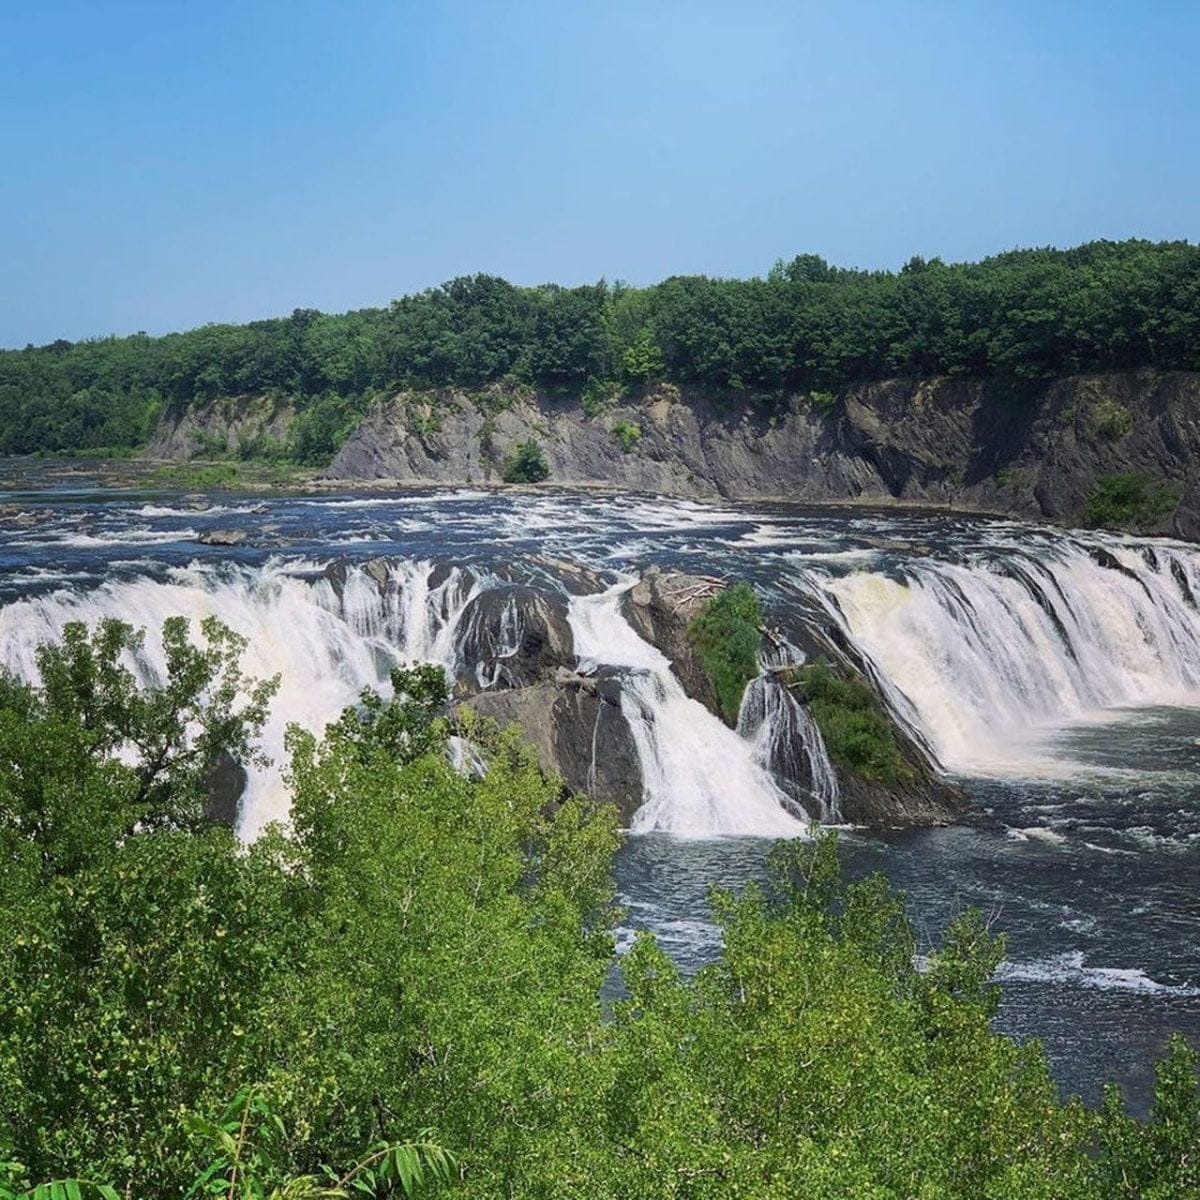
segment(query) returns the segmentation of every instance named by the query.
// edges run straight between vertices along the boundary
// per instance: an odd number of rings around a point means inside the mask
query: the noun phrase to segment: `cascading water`
[[[590,670],[600,666],[623,668],[623,704],[636,745],[643,774],[645,797],[633,820],[634,832],[663,831],[690,837],[725,835],[792,837],[802,835],[806,824],[794,814],[795,804],[779,787],[756,753],[756,747],[720,722],[703,705],[687,696],[662,653],[639,637],[620,613],[621,596],[635,583],[628,579],[599,594],[571,598],[569,616],[581,669]]]
[[[553,561],[632,573],[651,565],[751,581],[770,616],[810,653],[862,663],[896,720],[933,750],[990,818],[898,837],[846,836],[840,849],[854,874],[881,869],[910,896],[922,938],[967,906],[997,913],[1010,938],[998,1024],[1006,1031],[1043,1038],[1062,1086],[1098,1098],[1100,1081],[1115,1074],[1124,1089],[1149,1097],[1152,1061],[1172,1029],[1200,1039],[1200,916],[1191,882],[1200,864],[1196,739],[1200,736],[1200,549],[1161,540],[1064,531],[936,513],[701,505],[629,495],[428,492],[362,496],[186,497],[110,490],[24,493],[0,470],[0,661],[32,679],[36,643],[53,638],[66,620],[114,616],[147,628],[150,650],[165,615],[217,616],[249,637],[246,671],[283,677],[265,742],[277,766],[251,779],[244,832],[284,814],[282,732],[290,720],[318,730],[365,687],[386,687],[388,667],[404,659],[442,662],[465,687],[503,679],[497,664],[533,671],[535,687],[563,663],[562,603],[516,607],[528,635],[515,661],[504,658],[522,635],[490,588],[516,576],[570,592],[585,582],[546,565]],[[833,778],[802,704],[770,674],[747,688],[737,736],[681,694],[663,658],[633,634],[614,594],[575,602],[570,618],[582,657],[611,666],[592,690],[563,685],[610,705],[616,678],[644,773],[647,799],[635,827],[701,835],[629,838],[614,864],[617,889],[635,927],[653,928],[686,971],[712,959],[720,940],[705,896],[712,881],[735,887],[762,877],[764,846],[750,838],[705,838],[713,832],[796,833],[805,827],[784,806],[798,802],[812,815],[838,820]],[[199,536],[235,525],[248,535],[236,549],[196,544]],[[451,746],[461,770],[483,767],[468,743]],[[538,636],[551,629],[562,638],[536,663]],[[458,574],[426,563],[463,563]],[[588,753],[583,734],[570,752]]]
[[[842,820],[839,807],[840,793],[837,777],[819,729],[808,712],[782,683],[764,674],[748,684],[743,700],[738,725],[739,735],[750,743],[755,761],[784,785],[791,783],[789,791],[793,804],[807,812],[815,808],[814,814],[822,823],[835,824]]]
[[[144,675],[162,679],[166,667],[156,635],[167,616],[185,615],[196,633],[202,619],[213,615],[248,639],[242,663],[247,674],[260,677],[280,676],[280,686],[260,741],[271,765],[252,769],[243,803],[241,832],[253,838],[269,821],[287,819],[289,798],[281,777],[286,727],[293,722],[317,732],[357,699],[364,687],[387,691],[389,667],[405,661],[438,662],[452,671],[456,664],[456,624],[477,586],[455,569],[438,586],[430,587],[430,563],[394,561],[387,565],[388,577],[381,582],[359,567],[348,568],[340,589],[313,564],[271,563],[261,568],[208,565],[173,570],[165,577],[107,581],[87,592],[60,591],[0,607],[0,664],[22,679],[37,680],[36,646],[56,639],[66,623],[115,617],[147,630],[146,652],[134,667]]]
[[[1111,539],[1059,538],[1030,550],[1011,548],[964,563],[916,559],[894,574],[861,571],[817,581],[807,572],[804,586],[816,585],[853,646],[875,666],[885,698],[900,720],[914,720],[943,766],[965,774],[1054,774],[1079,768],[1052,756],[1045,739],[1057,727],[1121,706],[1200,706],[1200,569],[1194,550],[1164,544],[1138,549]]]

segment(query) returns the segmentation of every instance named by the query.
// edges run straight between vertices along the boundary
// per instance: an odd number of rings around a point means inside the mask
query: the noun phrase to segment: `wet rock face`
[[[537,754],[541,769],[560,776],[568,789],[617,806],[626,824],[643,801],[643,780],[637,749],[623,707],[619,680],[609,677],[584,677],[562,669],[553,678],[530,686],[478,693],[466,700],[466,707],[502,726],[518,723]]]
[[[705,580],[678,572],[666,572],[652,565],[624,598],[623,613],[638,635],[659,649],[670,662],[673,671],[689,696],[720,717],[720,708],[716,692],[703,667],[698,653],[687,637],[688,624],[712,593],[712,589]]]
[[[553,674],[556,669],[572,669],[575,661],[574,641],[567,615],[567,601],[561,594],[516,584],[485,589],[469,601],[460,618],[458,644],[459,665],[454,686],[459,695],[497,688],[525,688]]]
[[[205,815],[212,822],[236,829],[241,813],[241,802],[248,780],[247,770],[226,751],[221,750],[211,765],[206,777],[207,800],[205,806]]]

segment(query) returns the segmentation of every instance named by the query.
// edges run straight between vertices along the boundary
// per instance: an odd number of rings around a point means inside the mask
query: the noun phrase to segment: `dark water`
[[[935,944],[947,921],[967,907],[979,907],[1009,937],[999,1027],[1021,1038],[1041,1037],[1063,1088],[1095,1101],[1104,1080],[1117,1079],[1136,1108],[1145,1108],[1152,1081],[1152,1064],[1173,1029],[1200,1043],[1200,709],[1186,696],[1171,704],[1143,702],[1081,716],[1073,711],[1040,735],[1039,752],[1063,766],[1060,770],[958,775],[979,812],[953,828],[871,835],[847,829],[841,836],[844,860],[852,874],[881,870],[908,895],[910,913],[925,946]],[[929,560],[985,572],[1021,557],[1067,556],[1078,543],[1053,530],[930,514],[685,503],[652,498],[493,494],[480,491],[295,497],[189,496],[148,490],[98,491],[81,481],[47,491],[0,479],[0,640],[20,638],[20,603],[88,594],[105,580],[196,580],[196,571],[312,571],[330,559],[381,555],[498,565],[545,555],[581,561],[603,570],[628,571],[659,563],[757,582],[777,612],[797,603],[807,571],[843,578],[866,572],[893,579]],[[695,969],[719,950],[704,898],[711,882],[735,887],[761,875],[767,843],[752,839],[680,839],[654,834],[629,839],[617,862],[618,885],[632,927],[650,927],[685,968]],[[248,530],[251,544],[232,548],[201,546],[198,536],[223,527]],[[1067,652],[1067,668],[1096,670],[1081,651]],[[1153,560],[1156,544],[1139,543],[1127,552]],[[1142,673],[1150,682],[1162,666],[1148,660]],[[1134,652],[1120,679],[1142,668]],[[980,701],[964,692],[962,709]]]

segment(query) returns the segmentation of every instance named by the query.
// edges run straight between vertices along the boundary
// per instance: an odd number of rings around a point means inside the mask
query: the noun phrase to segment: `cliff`
[[[145,449],[146,456],[151,459],[184,460],[193,458],[262,457],[273,446],[285,446],[295,411],[289,403],[278,403],[266,397],[227,397],[167,410],[159,419]]]
[[[1200,538],[1200,373],[1141,371],[1076,376],[1042,383],[944,377],[865,384],[821,405],[802,395],[771,407],[732,406],[663,385],[588,416],[578,401],[540,393],[494,393],[482,401],[460,393],[402,394],[375,406],[334,459],[326,474],[333,479],[452,484],[500,482],[505,459],[517,443],[533,438],[546,453],[551,483],[606,486],[701,498],[898,502],[982,510],[1067,524],[1084,524],[1102,482],[1122,476],[1149,491],[1148,500],[1098,520],[1191,539]]]

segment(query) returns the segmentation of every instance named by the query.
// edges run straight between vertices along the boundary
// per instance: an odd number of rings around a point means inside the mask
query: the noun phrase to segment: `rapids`
[[[710,882],[737,884],[759,876],[770,837],[804,835],[807,819],[840,822],[838,787],[819,732],[787,690],[751,684],[735,733],[686,696],[662,654],[639,637],[621,615],[620,596],[650,563],[753,581],[771,618],[786,628],[817,615],[833,623],[865,663],[888,707],[974,800],[976,813],[956,827],[871,835],[846,829],[841,836],[850,871],[881,869],[906,890],[922,940],[933,940],[955,910],[978,905],[1011,933],[999,1024],[1021,1036],[1043,1036],[1062,1085],[1094,1099],[1103,1078],[1116,1077],[1144,1104],[1151,1061],[1171,1028],[1200,1038],[1200,743],[1200,551],[1186,544],[923,513],[702,504],[656,498],[448,491],[311,497],[200,497],[81,488],[0,492],[0,664],[34,679],[36,647],[71,621],[116,616],[151,631],[138,669],[150,678],[162,669],[153,634],[167,615],[217,616],[247,637],[246,671],[282,678],[263,746],[275,764],[252,775],[241,824],[245,837],[288,815],[280,771],[285,727],[292,721],[318,731],[366,687],[384,687],[391,664],[420,659],[461,671],[470,600],[503,579],[568,590],[550,560],[581,562],[603,576],[603,589],[566,600],[578,666],[618,675],[644,778],[644,795],[616,868],[630,927],[650,926],[689,971],[713,955],[717,941],[704,901]],[[807,761],[808,793],[788,792],[769,769],[782,744]],[[229,527],[250,531],[249,543],[228,549],[199,544],[201,534]],[[504,636],[519,639],[517,609]]]

